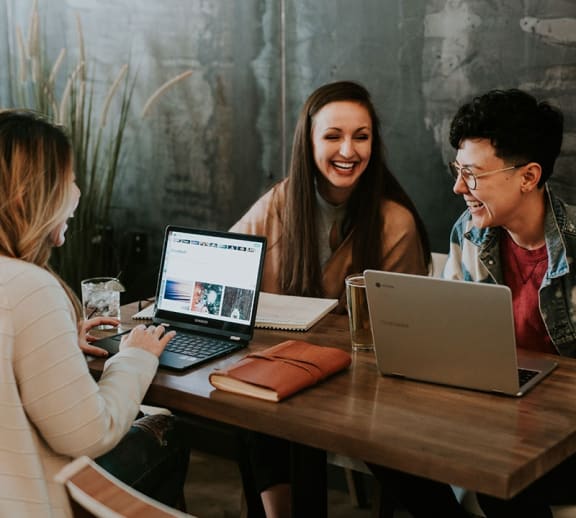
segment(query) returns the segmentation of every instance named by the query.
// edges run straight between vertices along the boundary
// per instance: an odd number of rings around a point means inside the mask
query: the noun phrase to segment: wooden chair
[[[108,473],[88,457],[80,457],[67,465],[56,475],[55,481],[65,486],[73,512],[73,516],[77,518],[95,517],[100,518],[136,517],[157,518],[190,518],[191,515],[178,511],[162,504],[148,497],[128,486]]]
[[[440,277],[442,273],[443,269],[448,257],[448,254],[435,252],[431,252],[431,263],[430,268],[429,275],[435,277]]]

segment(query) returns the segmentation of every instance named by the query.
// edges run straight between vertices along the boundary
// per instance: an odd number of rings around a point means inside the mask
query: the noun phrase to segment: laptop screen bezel
[[[168,225],[165,230],[160,264],[157,277],[154,319],[154,323],[167,323],[178,327],[196,332],[206,333],[247,341],[251,339],[254,331],[257,309],[266,251],[266,237],[260,236],[230,232],[217,231],[180,226]],[[183,314],[158,308],[158,303],[161,299],[161,295],[164,265],[166,259],[170,236],[172,232],[187,233],[216,238],[225,238],[254,243],[260,243],[262,248],[259,263],[255,287],[254,301],[249,324],[227,321],[223,321],[212,318],[208,315],[204,316]]]

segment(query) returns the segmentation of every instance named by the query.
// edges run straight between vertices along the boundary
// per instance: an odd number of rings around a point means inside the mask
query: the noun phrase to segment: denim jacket
[[[546,186],[545,240],[548,256],[548,268],[539,289],[539,309],[548,333],[558,353],[564,356],[576,357],[576,271],[571,267],[576,256],[576,206],[568,205],[558,198]],[[455,223],[451,233],[449,257],[443,272],[443,278],[487,283],[504,284],[500,251],[501,227],[479,229],[473,226],[470,213],[467,209]]]

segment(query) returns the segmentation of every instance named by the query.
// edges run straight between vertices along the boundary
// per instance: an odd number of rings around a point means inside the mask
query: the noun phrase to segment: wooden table
[[[313,452],[323,450],[331,451],[503,498],[511,497],[576,451],[576,361],[560,357],[557,370],[524,397],[520,399],[379,376],[372,353],[354,353],[352,367],[315,387],[277,404],[217,391],[208,383],[208,374],[214,369],[228,366],[246,354],[245,350],[184,373],[159,371],[146,397],[146,402],[284,438],[307,447]],[[301,333],[257,330],[248,350],[257,350],[291,338],[299,338],[318,344],[335,346],[350,350],[348,325],[346,316],[328,315],[309,332]],[[123,306],[123,322],[129,327],[137,323],[128,317],[136,311],[135,305]],[[101,369],[101,362],[94,362],[93,369]]]

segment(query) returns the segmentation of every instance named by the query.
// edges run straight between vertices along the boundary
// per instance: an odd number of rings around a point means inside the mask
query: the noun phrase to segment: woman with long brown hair
[[[430,250],[426,229],[413,203],[386,164],[380,130],[380,122],[368,91],[356,82],[342,81],[322,86],[312,93],[301,109],[294,136],[289,176],[271,189],[232,227],[234,231],[266,236],[268,241],[262,286],[263,291],[294,295],[339,298],[341,312],[345,307],[345,276],[368,268],[425,275],[430,261]],[[289,515],[288,445],[284,441],[259,434],[246,434],[250,467],[242,466],[244,473],[251,472],[268,518]]]
[[[413,203],[386,164],[380,132],[380,122],[368,92],[363,86],[353,82],[342,81],[322,86],[312,93],[303,106],[295,130],[289,176],[271,189],[232,227],[233,231],[264,235],[268,237],[268,247],[261,290],[287,294],[339,298],[344,308],[344,279],[349,274],[370,268],[426,275],[430,258],[429,243],[424,225]]]

